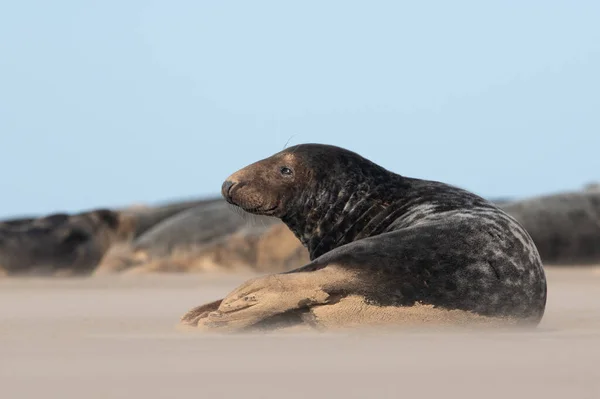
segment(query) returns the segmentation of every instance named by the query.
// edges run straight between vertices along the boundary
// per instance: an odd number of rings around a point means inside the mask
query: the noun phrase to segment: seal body
[[[26,219],[0,224],[0,265],[7,275],[40,274],[62,274],[85,275],[91,273],[107,250],[113,243],[126,238],[132,233],[133,226],[130,220],[116,212],[104,209],[98,209],[73,215],[58,213],[39,218]]]
[[[193,208],[200,208],[224,201],[220,198],[215,198],[196,199],[184,201],[178,201],[160,205],[147,207],[143,206],[119,210],[120,213],[127,216],[135,221],[135,229],[133,238],[139,238],[154,227],[168,219]]]
[[[196,309],[184,317],[184,322],[219,327],[245,328],[292,310],[307,309],[349,296],[359,296],[373,306],[402,308],[420,304],[448,310],[460,310],[487,317],[515,319],[528,324],[537,324],[542,319],[546,302],[546,279],[538,251],[527,231],[512,217],[497,206],[475,194],[447,184],[398,175],[350,151],[338,147],[318,144],[302,144],[285,150],[248,166],[229,177],[222,186],[224,198],[248,212],[279,217],[295,234],[309,251],[311,262],[295,270],[250,281],[239,287],[222,300]]]

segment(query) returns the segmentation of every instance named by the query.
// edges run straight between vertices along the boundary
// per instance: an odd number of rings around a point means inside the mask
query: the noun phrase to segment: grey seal
[[[71,215],[63,213],[57,213],[38,218],[24,219],[0,224],[0,266],[7,275],[24,275],[28,274],[49,275],[56,274],[89,275],[113,243],[126,239],[133,234],[134,225],[131,219],[109,209],[96,209]]]
[[[310,263],[291,271],[251,279],[234,290],[224,298],[193,309],[181,318],[183,324],[208,328],[241,331],[259,326],[268,328],[269,322],[289,316],[290,320],[321,306],[341,301],[346,297],[359,297],[374,307],[405,309],[421,305],[450,311],[459,310],[484,317],[515,320],[521,325],[536,326],[543,317],[547,293],[546,278],[538,251],[528,232],[511,216],[489,201],[469,191],[440,182],[407,177],[394,173],[351,151],[335,146],[320,144],[301,144],[284,150],[248,166],[228,177],[222,186],[222,194],[227,201],[249,213],[280,218],[294,233],[310,253]],[[359,312],[349,312],[350,317],[361,318]]]

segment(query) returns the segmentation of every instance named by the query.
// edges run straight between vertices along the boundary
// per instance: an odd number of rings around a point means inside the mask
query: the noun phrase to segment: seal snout
[[[233,199],[234,189],[234,188],[238,188],[242,186],[244,184],[228,179],[223,183],[221,190],[222,194],[222,195],[226,200],[228,202],[235,205],[235,203]]]
[[[221,189],[222,195],[228,202],[232,202],[231,201],[230,193],[232,188],[235,184],[233,181],[229,180],[225,180],[223,184]]]

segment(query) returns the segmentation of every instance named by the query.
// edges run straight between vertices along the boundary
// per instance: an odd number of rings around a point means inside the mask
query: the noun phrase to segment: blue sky
[[[67,211],[217,194],[223,179],[238,168],[283,149],[285,143],[320,142],[347,147],[402,175],[445,181],[487,196],[528,196],[578,188],[600,177],[600,1],[452,1],[403,2],[397,1],[35,1],[0,2],[0,163],[1,179],[0,216]]]

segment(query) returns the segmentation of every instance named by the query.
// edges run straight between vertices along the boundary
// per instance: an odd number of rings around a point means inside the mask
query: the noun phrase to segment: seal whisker
[[[297,135],[295,134],[293,134],[286,142],[283,148],[284,149],[286,149],[291,139]]]

